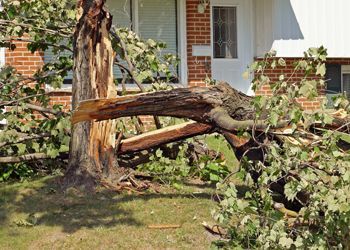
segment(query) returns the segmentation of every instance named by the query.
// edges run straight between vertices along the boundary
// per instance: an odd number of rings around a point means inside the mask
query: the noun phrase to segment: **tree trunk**
[[[163,91],[151,93],[126,96],[116,98],[89,100],[81,102],[75,111],[72,120],[74,124],[82,121],[93,120],[104,120],[137,115],[171,116],[175,117],[192,119],[200,123],[209,124],[219,129],[227,131],[248,130],[253,128],[258,129],[265,129],[269,124],[264,120],[256,120],[255,110],[252,104],[252,98],[234,89],[228,83],[223,83],[207,88],[181,88],[168,91]],[[283,127],[288,124],[283,120],[278,123],[276,127]],[[261,115],[260,119],[266,118]]]
[[[74,59],[73,82],[73,95],[72,99],[73,111],[80,102],[87,99],[104,98],[114,98],[117,94],[116,87],[113,81],[113,66],[114,54],[109,37],[109,30],[111,26],[112,17],[104,6],[105,0],[79,0],[77,5],[78,15],[78,22],[75,29],[74,38]],[[115,147],[116,131],[116,124],[114,120],[108,120],[99,122],[87,121],[73,125],[70,149],[69,165],[64,177],[63,182],[64,187],[78,186],[88,190],[92,189],[102,181],[112,183],[118,179],[117,175]]]

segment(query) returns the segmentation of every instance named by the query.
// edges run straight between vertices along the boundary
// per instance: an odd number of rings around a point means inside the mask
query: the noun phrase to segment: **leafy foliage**
[[[152,174],[156,179],[165,183],[171,184],[175,184],[182,180],[184,177],[188,177],[191,169],[189,165],[189,160],[186,154],[188,148],[188,144],[183,145],[178,145],[178,153],[174,159],[172,159],[163,155],[163,151],[159,148],[150,158],[151,161],[139,167],[141,171]]]
[[[6,47],[12,50],[16,50],[16,45],[13,41],[19,41],[28,42],[27,46],[29,51],[33,53],[39,51],[52,53],[53,57],[51,61],[46,63],[34,76],[36,81],[47,84],[54,87],[60,87],[68,73],[72,68],[72,39],[73,29],[76,23],[75,16],[75,2],[64,0],[57,1],[51,0],[27,0],[23,1],[9,0],[4,0],[2,4],[3,9],[0,13],[0,39],[0,43],[1,47]]]
[[[66,154],[69,150],[70,130],[69,114],[59,105],[50,106],[50,100],[49,91],[53,88],[59,88],[73,67],[72,43],[76,17],[75,2],[63,0],[27,0],[23,1],[5,0],[2,4],[3,9],[0,13],[0,46],[16,51],[16,41],[26,42],[28,50],[34,53],[48,53],[53,56],[32,76],[25,76],[20,74],[12,67],[4,67],[0,73],[0,120],[7,121],[0,132],[0,157],[5,161],[16,157],[29,156],[33,158],[43,155],[51,160]],[[116,65],[120,70],[122,81],[119,74],[115,76],[116,83],[120,83],[124,86],[126,82],[153,83],[150,87],[150,91],[172,88],[164,83],[176,78],[177,57],[170,54],[164,54],[165,44],[151,39],[143,40],[132,31],[125,28],[120,28],[111,33],[113,48],[117,51]],[[0,181],[6,180],[11,177],[18,177],[23,178],[31,175],[44,166],[37,161],[26,163],[0,163]],[[59,158],[52,164],[58,166]],[[123,124],[124,130],[130,130]]]
[[[195,144],[203,138],[197,139],[199,140],[188,139],[182,142],[175,143],[164,149],[158,149],[150,158],[150,162],[139,167],[139,170],[146,172],[155,177],[155,179],[164,183],[178,185],[185,180],[192,178],[199,178],[204,181],[216,184],[217,183],[224,180],[225,178],[230,172],[226,164],[226,161],[220,158],[221,153],[219,152],[214,156],[206,155],[202,153],[198,155],[195,151]]]
[[[0,73],[0,79],[2,86],[0,90],[1,101],[0,104],[3,109],[0,109],[0,120],[6,121],[6,123],[0,132],[0,157],[8,156],[13,157],[31,154],[45,153],[50,158],[54,159],[62,153],[68,153],[70,135],[70,125],[69,116],[62,112],[62,106],[56,105],[51,108],[47,108],[50,101],[44,90],[38,82],[32,87],[23,83],[24,79],[11,67],[4,67]],[[14,164],[1,164],[0,175],[0,181],[6,180],[11,176],[25,177],[32,174],[34,165],[21,162]],[[39,112],[35,110],[39,107],[45,107],[45,112]]]
[[[172,88],[166,83],[177,81],[177,71],[178,59],[176,55],[169,53],[162,53],[166,48],[166,44],[163,42],[157,41],[150,39],[145,40],[141,38],[133,31],[126,28],[114,28],[113,33],[113,48],[117,53],[116,64],[119,68],[122,77],[117,81],[122,84],[135,82],[140,84],[143,83],[151,83],[151,90],[157,91]]]
[[[267,113],[271,127],[281,120],[290,118],[290,128],[287,134],[275,135],[269,127],[265,132],[269,135],[258,146],[265,151],[264,161],[252,161],[245,157],[241,162],[241,169],[233,176],[249,188],[242,191],[231,182],[225,182],[218,185],[224,196],[214,217],[229,227],[230,246],[235,248],[280,249],[345,249],[349,247],[350,193],[350,153],[344,145],[344,139],[349,138],[347,124],[334,131],[328,129],[333,123],[333,119],[325,108],[326,103],[317,111],[303,111],[296,98],[306,98],[311,101],[318,96],[318,89],[324,86],[326,51],[323,47],[309,49],[305,54],[305,58],[295,63],[294,72],[303,72],[304,76],[296,81],[287,78],[282,74],[277,82],[273,82],[263,73],[266,69],[278,67],[285,68],[287,63],[281,58],[276,60],[274,52],[267,54],[264,60],[256,62],[251,66],[251,70],[255,72],[253,83],[254,90],[258,90],[262,85],[269,85],[272,90],[272,97],[257,96],[254,101],[257,113],[262,116]],[[349,108],[349,102],[341,97],[335,101],[337,108]],[[287,139],[288,135],[297,135],[295,142]],[[295,129],[303,123],[303,133]],[[320,127],[310,126],[311,122],[320,124]],[[349,110],[340,109],[339,111],[346,115]],[[310,141],[305,138],[314,135]]]

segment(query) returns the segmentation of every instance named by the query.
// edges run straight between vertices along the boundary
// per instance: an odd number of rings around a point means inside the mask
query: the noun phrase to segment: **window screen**
[[[107,7],[110,12],[113,16],[113,22],[112,20],[113,25],[114,25],[119,28],[123,27],[132,28],[132,5],[131,7],[132,1],[130,0],[116,0],[112,1],[107,1]],[[122,74],[119,67],[117,66],[113,66],[113,72],[114,78],[118,79],[122,79]]]
[[[107,7],[113,16],[113,25],[120,27],[127,27],[138,31],[139,34],[144,40],[149,38],[165,42],[167,45],[166,53],[178,54],[177,37],[177,0],[111,0],[107,2]],[[49,62],[53,60],[55,55],[49,50],[45,52],[44,57],[45,62]],[[121,78],[122,76],[120,70],[117,66],[114,66],[114,74],[115,78]],[[69,72],[66,82],[71,82],[72,76],[72,72]],[[137,7],[134,10],[133,7]],[[139,21],[136,24],[135,21]]]
[[[113,25],[115,25],[118,27],[125,27],[132,28],[132,21],[131,0],[109,0],[111,1],[107,1],[107,7],[110,12],[113,16]]]
[[[215,58],[227,58],[231,59],[234,58],[238,58],[237,47],[237,16],[236,7],[213,7],[213,37],[214,49],[213,53]]]
[[[177,21],[176,4],[176,0],[138,0],[138,18],[139,20],[138,29],[140,36],[144,39],[152,38],[153,39],[162,41],[167,44],[167,48],[166,52],[173,53],[177,53]]]

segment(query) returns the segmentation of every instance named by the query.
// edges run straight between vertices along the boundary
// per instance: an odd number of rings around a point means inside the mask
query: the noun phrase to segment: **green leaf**
[[[271,125],[276,126],[278,122],[279,118],[279,115],[275,112],[271,112],[270,115],[269,120],[271,124]]]
[[[39,152],[40,151],[40,147],[39,143],[35,142],[32,143],[32,148],[33,148],[35,152]]]
[[[299,186],[298,182],[294,181],[291,181],[287,183],[284,188],[284,194],[285,194],[287,199],[291,201],[293,201],[299,191],[301,191],[301,187]]]
[[[325,113],[323,116],[323,122],[326,124],[332,124],[334,119],[333,117]]]
[[[309,156],[308,152],[303,151],[300,156],[300,159],[304,161],[308,160]]]
[[[316,70],[316,75],[325,76],[326,70],[326,68],[325,63],[324,63],[317,65]]]
[[[210,181],[215,182],[216,182],[220,180],[220,177],[218,175],[211,173],[210,174]]]
[[[59,156],[59,150],[54,148],[49,148],[46,153],[47,153],[48,156],[52,158],[57,158],[55,157]]]
[[[18,149],[18,153],[19,155],[23,155],[26,151],[26,144],[20,143],[18,144],[16,144],[16,146]]]
[[[285,67],[286,66],[286,62],[283,58],[279,58],[278,63],[279,65]]]
[[[279,239],[279,244],[283,247],[287,249],[291,248],[292,244],[294,243],[293,239],[292,239],[284,236]]]
[[[61,145],[59,151],[60,153],[64,153],[69,151],[69,147],[65,145]]]

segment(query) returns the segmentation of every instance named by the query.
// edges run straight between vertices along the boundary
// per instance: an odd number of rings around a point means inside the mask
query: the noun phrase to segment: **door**
[[[212,78],[219,81],[226,81],[233,87],[247,94],[251,94],[250,81],[249,79],[243,79],[242,74],[246,71],[247,67],[253,60],[253,26],[252,16],[253,8],[251,0],[211,0],[211,29],[212,33],[211,37],[212,55]]]

